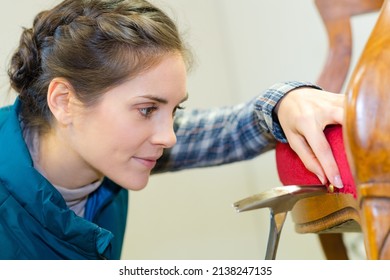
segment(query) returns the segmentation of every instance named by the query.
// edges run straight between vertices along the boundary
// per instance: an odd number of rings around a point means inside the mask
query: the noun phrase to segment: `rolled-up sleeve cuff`
[[[258,117],[260,126],[267,131],[273,134],[276,139],[281,142],[288,142],[277,118],[274,118],[273,111],[279,101],[289,92],[295,89],[302,87],[310,87],[318,89],[322,89],[316,85],[312,83],[306,82],[288,81],[288,82],[279,83],[275,84],[265,91],[256,99],[255,104],[255,112]]]

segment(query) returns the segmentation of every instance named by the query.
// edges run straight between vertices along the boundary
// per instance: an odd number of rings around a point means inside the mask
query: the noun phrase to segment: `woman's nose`
[[[158,125],[156,129],[156,133],[154,134],[152,142],[155,144],[164,146],[164,148],[170,148],[176,144],[177,140],[173,124],[173,119],[172,121],[162,123],[162,124]]]

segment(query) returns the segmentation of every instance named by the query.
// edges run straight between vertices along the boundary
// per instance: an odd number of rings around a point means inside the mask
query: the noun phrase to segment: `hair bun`
[[[32,29],[24,29],[24,30],[20,38],[19,45],[18,49],[16,50],[11,59],[10,65],[8,70],[8,74],[10,79],[12,88],[22,95],[24,92],[38,75],[37,74],[40,70],[40,60],[39,53]]]

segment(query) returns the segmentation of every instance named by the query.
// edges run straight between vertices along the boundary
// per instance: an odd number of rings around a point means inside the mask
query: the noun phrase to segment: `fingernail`
[[[334,186],[338,188],[343,188],[343,185],[340,175],[338,175],[334,177]]]

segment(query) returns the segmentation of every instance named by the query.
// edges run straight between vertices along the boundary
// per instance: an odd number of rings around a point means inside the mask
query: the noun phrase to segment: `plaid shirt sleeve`
[[[178,113],[175,118],[175,130],[177,138],[177,143],[173,148],[167,149],[155,168],[154,173],[200,167],[213,166],[250,159],[275,147],[276,141],[287,142],[284,134],[278,122],[277,118],[273,116],[273,111],[278,101],[288,92],[299,87],[317,87],[311,83],[299,82],[287,82],[274,85],[249,102],[229,107],[223,107],[215,109],[184,111]]]

